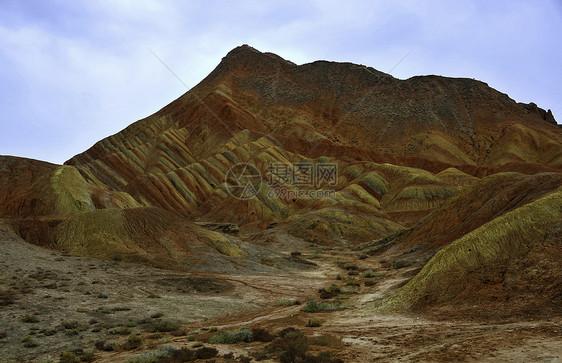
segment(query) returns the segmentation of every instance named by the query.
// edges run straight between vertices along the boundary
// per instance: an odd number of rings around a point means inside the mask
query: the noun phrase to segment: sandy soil
[[[297,274],[224,276],[178,273],[136,265],[64,255],[25,243],[0,223],[0,291],[4,297],[0,306],[0,361],[58,361],[61,352],[72,348],[94,349],[94,341],[105,340],[120,342],[133,333],[143,337],[143,347],[133,351],[104,352],[95,350],[97,361],[121,362],[162,345],[189,347],[213,334],[209,329],[235,329],[243,326],[264,328],[269,331],[293,326],[304,332],[307,336],[332,335],[341,339],[341,346],[311,347],[312,351],[331,350],[345,362],[406,361],[448,362],[457,361],[520,362],[562,362],[562,319],[553,317],[530,321],[515,320],[490,322],[466,319],[462,321],[448,320],[444,317],[437,321],[424,316],[377,316],[365,312],[364,304],[387,294],[407,279],[408,270],[386,270],[375,286],[366,287],[361,276],[347,277],[346,272],[334,263],[334,256],[348,261],[353,257],[340,250],[340,255],[314,259],[319,268]],[[335,284],[340,285],[345,281],[335,279],[339,273],[345,280],[354,279],[362,283],[360,288],[344,295],[347,309],[328,313],[303,313],[301,305],[275,306],[275,301],[281,299],[306,300],[319,299],[317,289]],[[254,342],[240,345],[215,345],[221,354],[248,355],[263,348],[264,343]],[[145,331],[153,321],[181,323],[182,328],[173,333],[152,334]],[[324,322],[320,328],[304,327],[309,317],[318,317]],[[372,266],[377,263],[367,260],[355,261],[361,267]],[[125,327],[130,330],[122,336],[114,332]]]

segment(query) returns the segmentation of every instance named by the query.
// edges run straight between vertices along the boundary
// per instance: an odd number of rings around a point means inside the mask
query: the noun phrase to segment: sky
[[[248,44],[261,51],[275,53],[298,64],[319,60],[346,61],[370,66],[401,79],[429,74],[480,79],[519,102],[534,102],[540,107],[552,110],[558,122],[562,124],[562,0],[513,0],[341,1],[321,0],[279,1],[247,0],[236,1],[124,0],[120,1],[0,0],[0,155],[13,155],[60,163],[87,149],[96,142],[157,111],[193,87],[212,71],[229,51],[239,45]],[[180,78],[182,83],[157,59],[155,54]]]

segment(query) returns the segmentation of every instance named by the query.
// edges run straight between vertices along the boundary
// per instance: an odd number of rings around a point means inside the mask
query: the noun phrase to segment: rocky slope
[[[0,215],[27,241],[77,255],[138,262],[169,268],[197,270],[261,272],[310,266],[285,254],[300,244],[363,249],[372,255],[404,256],[420,266],[429,261],[416,277],[380,306],[416,309],[448,303],[490,289],[490,280],[507,302],[531,282],[545,258],[561,251],[559,235],[562,174],[562,130],[556,126],[552,114],[532,105],[522,105],[479,81],[426,75],[401,81],[367,66],[321,61],[298,66],[273,54],[260,52],[246,45],[232,50],[205,80],[158,112],[101,141],[61,166],[13,157],[0,157]],[[558,310],[561,306],[554,293],[561,280],[559,261],[548,259],[552,276],[535,291],[548,291],[541,301],[550,300]],[[236,194],[232,188],[246,187],[251,179],[251,195]],[[253,173],[249,180],[238,168],[237,164],[249,165]],[[264,236],[275,236],[276,242],[269,245]]]

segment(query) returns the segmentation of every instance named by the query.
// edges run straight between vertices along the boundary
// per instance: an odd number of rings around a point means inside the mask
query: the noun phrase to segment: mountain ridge
[[[73,254],[192,271],[267,273],[314,268],[288,255],[292,248],[338,248],[366,251],[380,259],[406,258],[416,266],[440,266],[439,261],[454,261],[452,246],[476,242],[481,249],[509,246],[502,237],[487,238],[504,220],[513,243],[519,244],[557,226],[562,166],[562,130],[549,122],[551,113],[534,106],[524,106],[478,80],[430,75],[400,80],[372,68],[356,64],[321,61],[298,65],[271,53],[263,53],[246,45],[231,50],[204,80],[159,111],[102,140],[61,166],[11,157],[0,157],[0,216],[26,241]],[[229,188],[229,174],[238,164],[249,164],[259,175],[260,187],[248,198],[239,198]],[[452,303],[463,294],[447,295],[420,277],[395,296],[407,296],[411,310],[428,307],[411,292],[421,289],[437,296],[427,302]],[[296,184],[306,171],[306,166],[331,165],[336,169],[331,185]],[[516,250],[499,254],[506,270],[518,271],[517,264],[526,254]],[[534,207],[549,219],[540,229],[522,232],[531,224]],[[433,279],[456,271],[427,269],[423,273]],[[489,268],[495,257],[483,261],[482,271],[498,272]],[[286,178],[273,168],[280,165],[293,177]],[[484,287],[475,280],[470,280],[472,292]],[[326,191],[333,193],[327,198],[308,197]],[[544,253],[534,245],[529,248],[539,257]],[[552,245],[555,251],[558,234],[553,232]],[[517,283],[528,284],[531,273]],[[307,197],[287,197],[302,191]],[[505,289],[506,297],[516,290]]]

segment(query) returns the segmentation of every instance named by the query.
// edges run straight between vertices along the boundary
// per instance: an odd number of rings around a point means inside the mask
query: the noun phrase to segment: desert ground
[[[353,252],[333,249],[319,253],[316,248],[302,249],[300,257],[314,262],[317,266],[297,272],[259,275],[242,274],[238,275],[196,274],[163,270],[127,263],[66,255],[30,244],[17,237],[5,224],[0,227],[0,291],[2,295],[0,310],[0,361],[81,361],[117,362],[130,361],[162,346],[187,347],[215,347],[219,352],[214,361],[277,361],[276,357],[260,354],[269,343],[256,341],[231,344],[214,344],[206,341],[218,331],[260,328],[273,334],[289,327],[296,328],[308,338],[310,355],[330,350],[332,357],[348,362],[403,361],[451,362],[456,361],[520,362],[556,362],[562,359],[562,321],[560,317],[492,319],[479,319],[475,317],[375,314],[366,307],[370,301],[387,295],[413,276],[411,268],[385,268],[373,257],[358,259]],[[340,287],[335,298],[343,304],[341,310],[312,313],[302,311],[309,300],[320,300],[319,289],[328,289],[333,285]],[[320,321],[317,327],[307,327],[309,319]],[[125,344],[130,337],[138,337],[130,347]],[[353,262],[358,269],[347,270],[348,262]],[[103,346],[114,345],[113,351],[103,351]]]

